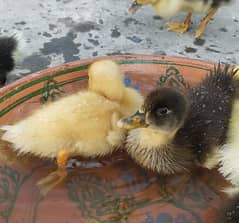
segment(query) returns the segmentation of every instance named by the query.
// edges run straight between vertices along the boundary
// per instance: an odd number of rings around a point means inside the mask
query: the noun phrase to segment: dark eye
[[[161,115],[165,115],[171,113],[171,111],[166,107],[162,107],[164,108],[158,108],[156,111],[156,113],[159,117]]]

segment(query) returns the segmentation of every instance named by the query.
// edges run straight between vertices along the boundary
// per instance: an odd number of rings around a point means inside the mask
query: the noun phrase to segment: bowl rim
[[[163,55],[157,55],[137,54],[125,54],[121,55],[103,56],[85,59],[81,59],[66,63],[59,64],[59,65],[43,69],[33,73],[28,74],[19,79],[0,88],[0,95],[3,94],[7,93],[21,85],[25,83],[30,82],[35,79],[39,76],[44,76],[44,74],[50,74],[65,70],[65,69],[79,66],[79,65],[83,66],[87,66],[93,62],[96,61],[104,59],[109,59],[118,61],[123,60],[134,60],[132,59],[138,60],[159,61],[159,60],[171,62],[176,63],[180,60],[180,63],[185,63],[190,64],[193,66],[205,66],[205,64],[212,67],[216,65],[217,64],[216,62],[208,61],[200,59],[193,59],[186,57],[175,56]]]

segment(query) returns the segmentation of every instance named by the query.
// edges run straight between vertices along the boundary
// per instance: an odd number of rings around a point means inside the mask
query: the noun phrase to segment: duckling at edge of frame
[[[118,125],[123,128],[129,129],[126,145],[127,151],[135,161],[144,167],[156,171],[161,174],[172,174],[180,172],[189,171],[193,168],[198,165],[206,167],[210,169],[219,164],[221,173],[229,180],[233,183],[232,179],[228,178],[228,173],[234,173],[239,176],[238,156],[234,156],[239,145],[239,141],[235,139],[230,140],[230,135],[239,131],[239,120],[236,115],[239,111],[238,80],[237,74],[227,65],[223,67],[219,64],[210,74],[196,86],[182,92],[174,88],[164,87],[157,88],[149,93],[144,102],[142,113],[138,112],[134,115],[119,121]],[[223,152],[235,160],[230,160],[232,167],[226,168]],[[226,145],[233,140],[235,151],[230,152]],[[141,123],[142,127],[133,128],[135,123]],[[234,182],[234,184],[239,184],[239,182]],[[235,168],[232,172],[233,165]],[[237,176],[234,180],[238,180]]]
[[[15,54],[18,49],[18,42],[16,38],[15,37],[11,37],[3,36],[5,37],[0,37],[0,87],[3,87],[7,79],[7,75],[15,68],[16,59],[17,59]]]
[[[160,16],[165,18],[169,18],[173,17],[177,15],[181,12],[184,11],[188,13],[186,18],[184,22],[180,23],[170,23],[168,26],[168,30],[171,31],[182,33],[186,32],[188,30],[191,23],[191,18],[193,13],[206,14],[195,34],[195,38],[200,38],[203,33],[205,29],[211,18],[215,15],[217,11],[222,5],[230,3],[235,0],[135,0],[129,10],[131,14],[135,13],[141,6],[146,5],[151,5],[156,14]]]

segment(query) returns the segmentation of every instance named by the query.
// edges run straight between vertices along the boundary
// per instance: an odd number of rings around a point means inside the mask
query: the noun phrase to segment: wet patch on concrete
[[[219,29],[221,30],[219,31],[224,32],[228,32],[228,30],[224,27],[223,27]]]
[[[120,34],[119,29],[116,25],[112,30],[111,28],[111,36],[112,38],[116,38],[120,37],[121,33]]]
[[[220,51],[207,47],[206,50],[207,51],[215,53],[220,53]]]
[[[84,22],[76,24],[73,27],[73,29],[78,32],[88,32],[94,30],[100,30],[99,25],[97,23],[89,21],[85,22]]]
[[[46,32],[45,31],[42,35],[49,38],[53,36],[49,33],[47,32]]]
[[[131,53],[126,53],[119,50],[117,51],[113,51],[112,53],[108,53],[106,54],[107,56],[120,55],[128,55]]]
[[[159,50],[160,51],[155,51],[154,54],[157,55],[163,55],[163,56],[167,55],[165,51]]]
[[[157,16],[153,16],[153,19],[156,20],[162,20],[162,17],[155,15]]]
[[[44,43],[44,46],[41,50],[40,48],[41,52],[45,55],[56,54],[63,54],[64,61],[67,62],[75,60],[80,58],[79,57],[74,55],[77,55],[79,52],[79,50],[77,46],[74,42],[75,37],[76,39],[76,34],[70,32],[66,34],[68,35],[58,38],[54,38],[49,42]]]
[[[66,27],[71,27],[75,25],[75,23],[71,17],[65,17],[63,18],[59,18],[58,21],[59,23],[63,23]]]
[[[132,24],[135,25],[145,25],[145,24],[135,19],[130,17],[131,18],[126,18],[123,22],[125,25],[127,27]]]
[[[63,3],[67,4],[68,3],[72,2],[74,0],[63,0]]]
[[[205,39],[201,39],[197,38],[199,39],[195,39],[193,43],[198,46],[203,46],[205,43],[206,42]]]
[[[99,41],[94,39],[88,39],[88,43],[89,41],[92,45],[97,46],[99,45]]]
[[[27,69],[31,72],[33,73],[34,72],[44,69],[50,65],[50,58],[48,57],[43,56],[39,54],[35,53],[25,58],[22,63],[22,67],[25,69]]]
[[[197,49],[192,47],[186,47],[185,50],[186,53],[196,53],[197,51]]]
[[[92,46],[88,46],[90,45],[83,44],[83,48],[86,50],[94,49],[94,47]]]
[[[135,43],[139,43],[143,41],[140,37],[134,36],[130,37],[126,37],[126,39],[130,40]]]
[[[26,25],[26,22],[24,21],[19,22],[13,23],[16,25]]]
[[[94,57],[98,56],[98,52],[96,51],[97,52],[93,52],[92,55]]]
[[[99,26],[96,22],[88,21],[77,23],[70,17],[63,17],[65,18],[60,18],[59,17],[58,22],[63,24],[67,27],[71,28],[72,30],[72,31],[85,33],[89,32],[93,30],[100,30]]]
[[[57,26],[54,24],[49,24],[49,30],[51,30],[51,31],[55,29]]]

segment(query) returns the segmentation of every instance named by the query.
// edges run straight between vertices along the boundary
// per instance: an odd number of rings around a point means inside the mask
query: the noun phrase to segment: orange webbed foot
[[[184,22],[180,23],[169,23],[168,26],[168,30],[171,31],[181,33],[185,33],[188,29],[191,23],[191,18],[192,14],[190,13],[189,13],[186,18]]]
[[[39,189],[41,194],[44,196],[46,196],[46,194],[60,183],[67,177],[67,173],[66,164],[68,160],[69,156],[67,152],[64,150],[60,150],[57,155],[57,164],[58,166],[57,170],[51,173],[46,177],[38,181],[37,185]]]

